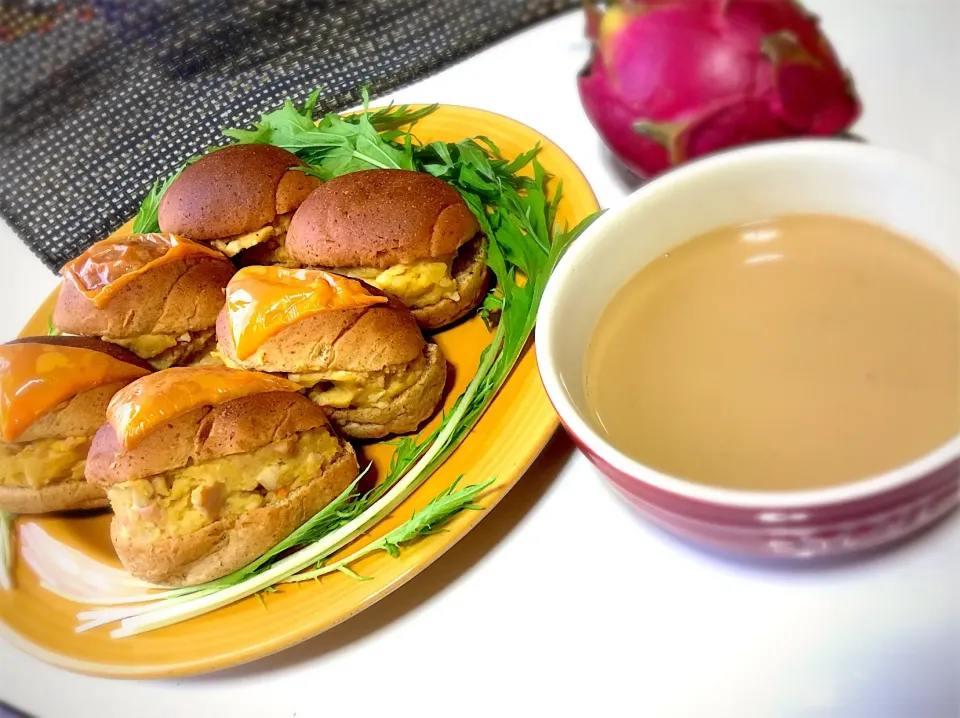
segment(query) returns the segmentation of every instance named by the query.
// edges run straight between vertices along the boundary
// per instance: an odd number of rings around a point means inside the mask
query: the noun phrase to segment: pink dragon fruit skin
[[[592,0],[587,0],[587,33],[594,41],[594,55],[579,79],[580,97],[587,115],[613,152],[635,173],[648,177],[689,159],[724,148],[755,141],[807,135],[831,136],[849,129],[859,115],[861,106],[851,83],[813,17],[794,0],[622,0],[601,12]]]

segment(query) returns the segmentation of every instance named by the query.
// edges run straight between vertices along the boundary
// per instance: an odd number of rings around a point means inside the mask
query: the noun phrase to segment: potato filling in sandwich
[[[413,431],[437,409],[446,381],[446,362],[438,346],[425,340],[411,312],[401,302],[360,281],[320,270],[295,270],[278,267],[248,267],[240,270],[227,287],[227,302],[217,322],[218,353],[227,366],[286,375],[291,380],[309,389],[308,397],[324,409],[340,432],[355,438],[374,438]]]
[[[24,443],[0,443],[0,485],[27,487],[38,489],[60,481],[82,481],[84,464],[91,441],[91,437],[68,437],[55,439],[41,439]]]
[[[285,252],[285,237],[294,213],[290,212],[276,217],[272,223],[255,231],[211,241],[211,245],[230,258],[236,257],[240,265],[263,264],[273,264],[292,267],[298,266]]]
[[[248,563],[276,545],[341,493],[359,474],[354,450],[334,433],[322,410],[299,393],[301,387],[281,377],[221,367],[181,367],[159,372],[132,383],[116,394],[107,411],[107,422],[95,435],[84,472],[88,481],[105,489],[115,514],[110,534],[121,562],[133,575],[148,581],[170,585],[192,585],[220,577]]]
[[[437,329],[465,316],[480,303],[489,283],[485,241],[477,221],[457,190],[429,174],[400,170],[372,170],[349,173],[333,179],[314,190],[298,209],[286,235],[285,252],[294,262],[362,280],[407,305],[423,329]]]
[[[341,451],[341,443],[328,428],[324,427],[299,434],[243,454],[236,454],[202,463],[194,464],[157,475],[119,483],[107,490],[119,527],[119,536],[126,539],[132,536],[153,538],[187,535],[222,519],[235,519],[241,515],[282,499],[322,474]]]
[[[288,378],[309,390],[307,395],[320,406],[335,408],[364,407],[387,408],[393,400],[418,382],[426,369],[429,360],[425,354],[406,364],[391,366],[379,371],[360,372],[356,371],[338,370],[287,374]]]
[[[0,345],[0,509],[20,513],[36,513],[101,507],[106,505],[105,493],[84,480],[85,461],[94,435],[104,421],[108,403],[115,392],[131,381],[150,373],[150,367],[129,352],[101,341],[76,337],[36,337]]]
[[[295,168],[304,167],[304,163],[292,153],[274,146],[258,144],[230,145],[215,151],[188,166],[165,192],[158,209],[160,229],[211,245],[243,266],[255,264],[275,264],[285,266],[298,266],[285,252],[285,237],[293,215],[304,199],[320,184],[320,180]]]
[[[223,289],[235,270],[229,260],[217,251],[174,235],[147,234],[105,240],[94,245],[62,269],[64,280],[53,318],[54,325],[70,334],[97,337],[128,349],[158,369],[195,363],[211,351],[216,316],[223,304]]]
[[[213,328],[196,332],[184,332],[178,336],[158,334],[129,338],[120,338],[107,335],[102,338],[128,349],[142,358],[148,360],[155,369],[164,369],[181,364],[191,363],[195,360],[199,360],[204,351],[208,351],[212,348],[210,344],[215,332]]]
[[[457,284],[451,272],[452,260],[446,261],[422,261],[411,264],[397,264],[383,270],[369,267],[339,269],[329,268],[329,270],[349,277],[360,279],[399,299],[408,307],[418,309],[432,305],[446,298],[457,303],[460,299]]]

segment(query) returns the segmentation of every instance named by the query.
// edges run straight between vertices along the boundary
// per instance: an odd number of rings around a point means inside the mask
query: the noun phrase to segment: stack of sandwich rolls
[[[449,373],[441,348],[426,335],[470,315],[490,287],[484,240],[477,221],[456,190],[433,176],[396,169],[354,172],[323,183],[302,171],[303,163],[292,153],[267,145],[235,145],[214,151],[188,166],[170,186],[159,203],[159,233],[112,237],[97,243],[66,265],[52,323],[64,336],[31,338],[0,347],[0,509],[24,513],[112,507],[111,537],[121,562],[134,576],[163,585],[187,586],[218,578],[255,560],[330,502],[355,480],[360,470],[350,439],[366,440],[416,431],[440,406]],[[78,362],[80,351],[91,369],[82,383],[56,367]],[[42,394],[17,400],[29,384],[44,387]]]

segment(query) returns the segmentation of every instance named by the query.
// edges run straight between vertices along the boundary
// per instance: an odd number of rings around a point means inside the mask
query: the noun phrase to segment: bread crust
[[[438,329],[454,322],[465,316],[481,302],[489,287],[490,273],[486,260],[487,256],[485,238],[479,237],[462,247],[453,263],[452,272],[459,296],[459,300],[444,298],[433,304],[413,309],[412,312],[418,323],[423,329],[432,330]]]
[[[86,298],[69,278],[63,281],[52,321],[57,328],[66,333],[100,337],[133,338],[148,334],[178,334],[212,328],[224,303],[224,289],[235,271],[233,264],[225,257],[221,258],[204,255],[191,255],[178,260],[161,264],[151,270],[137,276],[120,288],[103,308],[99,308]]]
[[[289,168],[305,164],[290,152],[271,145],[246,144],[228,146],[210,153],[187,167],[165,192],[157,210],[161,231],[177,234],[197,241],[209,241],[255,231],[273,222],[276,216],[294,210],[320,183],[319,179]]]
[[[344,441],[339,455],[319,477],[296,489],[283,499],[230,519],[222,519],[188,535],[147,542],[140,542],[120,536],[120,524],[116,517],[111,524],[111,535],[117,554],[125,568],[138,578],[159,584],[179,587],[193,585],[224,576],[256,559],[289,535],[346,489],[358,474],[358,464],[352,447]]]
[[[17,440],[17,444],[45,439],[63,439],[73,437],[92,437],[103,424],[108,404],[113,395],[130,382],[115,382],[79,393],[43,415],[27,428]]]
[[[434,414],[443,394],[448,374],[447,362],[437,345],[428,342],[425,352],[427,359],[426,367],[416,383],[392,399],[389,406],[384,408],[372,407],[326,408],[327,413],[331,421],[341,434],[356,439],[376,439],[392,434],[402,434],[416,431],[420,424]]]
[[[345,174],[324,183],[309,195],[295,214],[286,237],[286,250],[292,259],[303,264],[330,268],[361,267],[385,268],[424,260],[452,258],[459,248],[477,235],[480,226],[459,193],[450,185],[428,174],[403,170],[368,170]]]
[[[109,506],[109,502],[103,489],[81,480],[71,480],[48,484],[40,488],[0,485],[0,509],[17,514],[41,514],[64,511],[85,510],[104,508]]]
[[[359,371],[380,371],[388,367],[410,363],[422,354],[426,343],[413,315],[399,300],[389,297],[387,303],[361,308],[324,312],[295,322],[271,337],[251,356],[243,360],[237,358],[226,307],[222,310],[217,322],[218,350],[231,365],[251,370],[286,373],[301,373],[334,370]],[[371,294],[386,296],[374,287],[365,286]]]
[[[240,453],[247,453],[296,433],[330,425],[322,411],[306,398],[296,392],[268,392],[243,397],[212,407],[203,407],[177,417],[148,434],[133,448],[127,449],[110,424],[106,423],[97,431],[88,455],[85,473],[86,479],[95,485],[107,487],[113,484],[156,475],[192,464]]]

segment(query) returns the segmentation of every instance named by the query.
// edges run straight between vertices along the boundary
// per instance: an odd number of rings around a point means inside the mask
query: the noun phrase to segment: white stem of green
[[[154,602],[146,605],[130,606],[115,608],[109,608],[77,613],[78,620],[87,622],[78,626],[75,630],[78,634],[101,626],[137,616],[145,615],[189,600],[213,593],[217,589],[206,589],[189,595],[169,599],[162,602]]]
[[[390,512],[411,493],[427,475],[427,470],[435,459],[442,453],[455,433],[481,383],[499,354],[497,350],[487,352],[473,379],[467,387],[454,412],[449,415],[433,443],[397,484],[378,501],[354,520],[316,542],[279,561],[268,569],[237,584],[197,597],[174,599],[156,611],[122,620],[120,628],[111,632],[111,637],[120,638],[148,632],[198,616],[259,592],[285,580],[350,542]],[[502,328],[498,328],[493,340],[494,347],[503,340]]]
[[[13,586],[13,569],[15,553],[13,542],[13,531],[15,520],[15,514],[0,510],[0,590],[11,590]]]
[[[70,592],[61,587],[53,585],[41,579],[40,586],[66,600],[91,606],[119,606],[129,604],[136,604],[153,603],[159,601],[165,601],[198,593],[198,590],[184,589],[177,589],[161,591],[154,593],[148,593],[120,596],[103,595],[91,596],[86,596]]]

